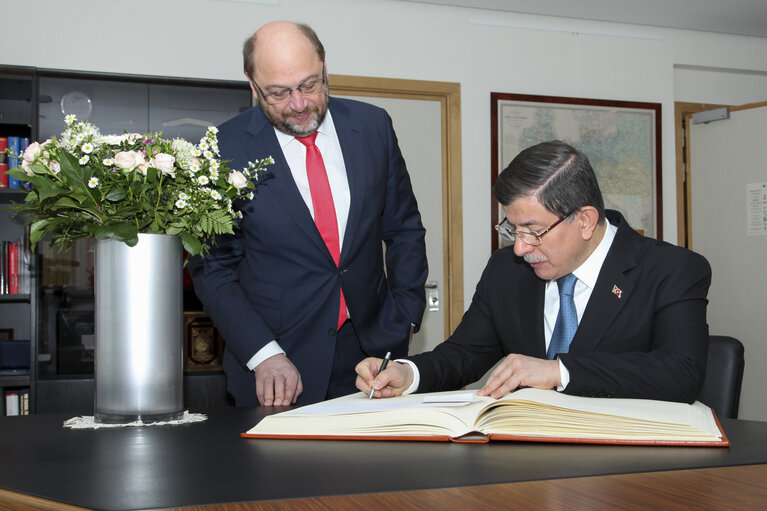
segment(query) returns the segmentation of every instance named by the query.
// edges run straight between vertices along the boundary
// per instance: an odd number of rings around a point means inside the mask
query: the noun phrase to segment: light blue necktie
[[[568,353],[570,344],[578,326],[577,315],[573,297],[574,288],[577,281],[577,277],[571,273],[557,279],[557,283],[560,297],[559,310],[552,336],[547,353],[547,358],[553,360],[559,353]]]

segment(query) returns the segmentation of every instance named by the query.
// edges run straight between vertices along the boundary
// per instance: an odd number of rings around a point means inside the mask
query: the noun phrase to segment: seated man
[[[404,393],[458,389],[479,379],[502,358],[479,393],[497,398],[519,387],[552,388],[573,395],[656,399],[691,403],[698,397],[706,367],[708,331],[706,320],[707,293],[711,280],[710,266],[705,258],[689,250],[639,235],[617,211],[606,210],[594,172],[586,156],[561,141],[545,142],[522,151],[499,176],[493,190],[507,217],[497,228],[515,244],[493,253],[477,286],[472,302],[454,333],[432,351],[397,361],[378,374],[381,359],[367,358],[356,366],[358,388],[368,394],[373,386],[377,397],[390,397]]]

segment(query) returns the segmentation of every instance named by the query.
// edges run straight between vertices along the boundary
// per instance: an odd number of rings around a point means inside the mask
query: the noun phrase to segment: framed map
[[[662,235],[661,142],[661,103],[650,103],[499,93],[491,94],[492,172],[491,180],[494,185],[499,174],[520,151],[541,142],[555,139],[564,141],[586,154],[594,169],[605,201],[605,208],[619,210],[632,226],[647,236],[660,239]],[[492,197],[493,251],[504,245],[494,227],[503,217],[502,207]]]

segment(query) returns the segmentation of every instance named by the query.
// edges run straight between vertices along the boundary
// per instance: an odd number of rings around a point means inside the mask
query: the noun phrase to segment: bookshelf
[[[24,201],[24,191],[8,188],[0,188],[0,241],[2,245],[1,254],[0,283],[4,284],[0,289],[0,415],[11,413],[27,413],[31,411],[35,380],[34,368],[30,361],[34,359],[34,340],[36,333],[36,302],[33,257],[29,250],[24,250],[25,225],[21,219],[14,219],[12,213],[5,208],[13,202]],[[0,137],[4,138],[4,146],[18,144],[23,140],[29,141],[36,132],[37,110],[36,91],[36,76],[31,68],[21,67],[9,68],[0,66]],[[26,262],[24,274],[26,281],[23,289],[6,285],[12,274],[17,285],[20,265],[14,264],[14,271],[10,270],[8,259],[10,249],[15,251],[14,263],[18,261],[19,256],[23,256]],[[10,160],[2,155],[3,163],[10,164]],[[17,244],[19,248],[9,248],[11,243]]]
[[[0,135],[26,138],[30,141],[42,141],[59,134],[65,129],[64,116],[71,113],[96,125],[103,134],[140,133],[162,131],[167,138],[181,137],[196,143],[209,125],[218,125],[252,105],[251,91],[245,81],[226,81],[97,73],[10,66],[0,66]],[[13,339],[29,340],[31,362],[27,370],[12,375],[0,373],[0,412],[5,415],[5,390],[28,392],[30,413],[68,412],[92,414],[94,333],[93,326],[93,263],[92,240],[82,240],[69,252],[61,253],[43,243],[39,244],[33,257],[31,287],[28,293],[16,295],[0,295],[0,337],[4,330],[13,330]],[[185,374],[185,405],[223,404],[225,379],[219,365],[215,363],[206,368],[193,364]],[[20,219],[11,220],[12,213],[3,209],[11,203],[24,200],[24,191],[0,188],[0,240],[15,240],[23,237],[24,225]],[[184,288],[185,310],[200,315],[201,306],[190,286]]]

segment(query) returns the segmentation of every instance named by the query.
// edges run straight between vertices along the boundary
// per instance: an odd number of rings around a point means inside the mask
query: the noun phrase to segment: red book
[[[8,264],[8,294],[19,294],[19,242],[9,243]]]

